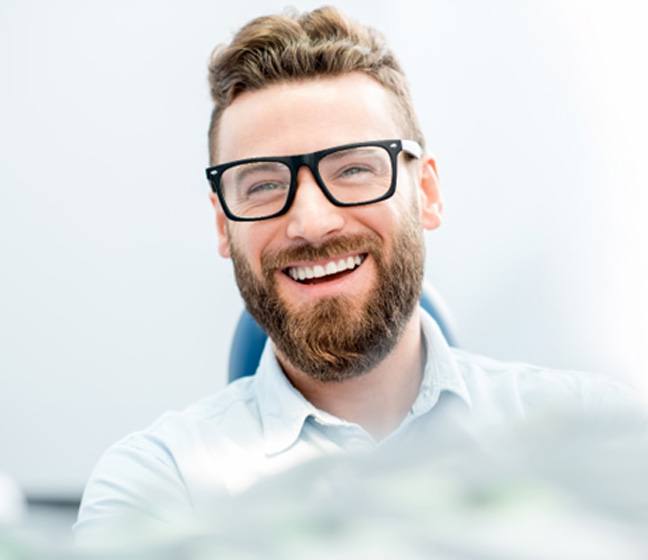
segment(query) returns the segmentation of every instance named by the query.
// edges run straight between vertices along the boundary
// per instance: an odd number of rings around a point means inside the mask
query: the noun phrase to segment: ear
[[[430,230],[438,228],[442,222],[442,218],[443,204],[441,198],[436,163],[433,157],[426,153],[421,160],[421,172],[419,182],[419,194],[421,221],[424,228]]]
[[[210,200],[214,208],[215,213],[217,237],[218,237],[218,250],[220,255],[225,258],[230,258],[230,240],[228,227],[228,221],[223,211],[218,198],[215,193],[210,193]]]

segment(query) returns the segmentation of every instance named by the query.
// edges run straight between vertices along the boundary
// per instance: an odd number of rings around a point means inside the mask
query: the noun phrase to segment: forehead
[[[243,93],[224,111],[219,125],[217,138],[218,162],[231,161],[248,157],[289,155],[310,152],[342,144],[372,140],[395,138],[401,137],[401,128],[397,125],[395,97],[375,80],[365,74],[352,73],[336,77],[319,78],[271,85],[261,90]]]

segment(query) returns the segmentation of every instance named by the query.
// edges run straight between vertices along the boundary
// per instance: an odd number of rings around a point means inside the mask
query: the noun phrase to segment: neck
[[[419,391],[424,363],[424,350],[421,331],[419,310],[416,308],[406,326],[400,339],[388,356],[373,369],[359,376],[340,382],[321,382],[295,368],[275,349],[278,358],[287,376],[294,386],[316,407],[347,421],[359,424],[376,440],[380,440],[396,429],[411,408]]]

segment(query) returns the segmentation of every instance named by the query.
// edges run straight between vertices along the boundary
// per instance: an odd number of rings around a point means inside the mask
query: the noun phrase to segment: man
[[[85,492],[76,530],[85,535],[136,516],[164,523],[208,506],[218,492],[237,493],[260,479],[323,454],[376,447],[407,432],[412,425],[424,423],[437,431],[448,426],[439,411],[448,410],[475,423],[517,419],[548,405],[581,408],[594,398],[612,403],[624,393],[617,385],[587,376],[546,371],[519,364],[504,364],[449,348],[434,321],[418,305],[423,275],[424,247],[422,233],[440,226],[442,208],[435,162],[426,152],[403,72],[379,34],[349,20],[333,8],[325,8],[308,13],[260,18],[244,26],[229,44],[214,51],[209,70],[214,109],[209,134],[211,165],[208,169],[221,256],[232,258],[236,279],[247,307],[270,337],[255,376],[243,379],[180,413],[167,413],[148,429],[131,435],[109,449],[95,470]]]

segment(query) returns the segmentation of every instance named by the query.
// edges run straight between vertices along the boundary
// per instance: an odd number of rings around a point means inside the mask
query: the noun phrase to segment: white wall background
[[[285,2],[4,1],[0,5],[0,466],[30,492],[78,493],[102,450],[125,434],[148,424],[164,410],[184,406],[224,385],[229,340],[241,305],[228,262],[218,258],[203,168],[206,163],[206,128],[210,109],[205,70],[210,50],[250,17],[284,8]],[[438,157],[446,205],[445,227],[429,236],[427,274],[454,309],[463,347],[502,358],[612,373],[644,387],[648,358],[648,250],[647,142],[646,11],[641,2],[482,1],[341,2],[351,14],[383,30],[406,68],[430,147]],[[316,2],[295,2],[301,10],[317,6]]]

